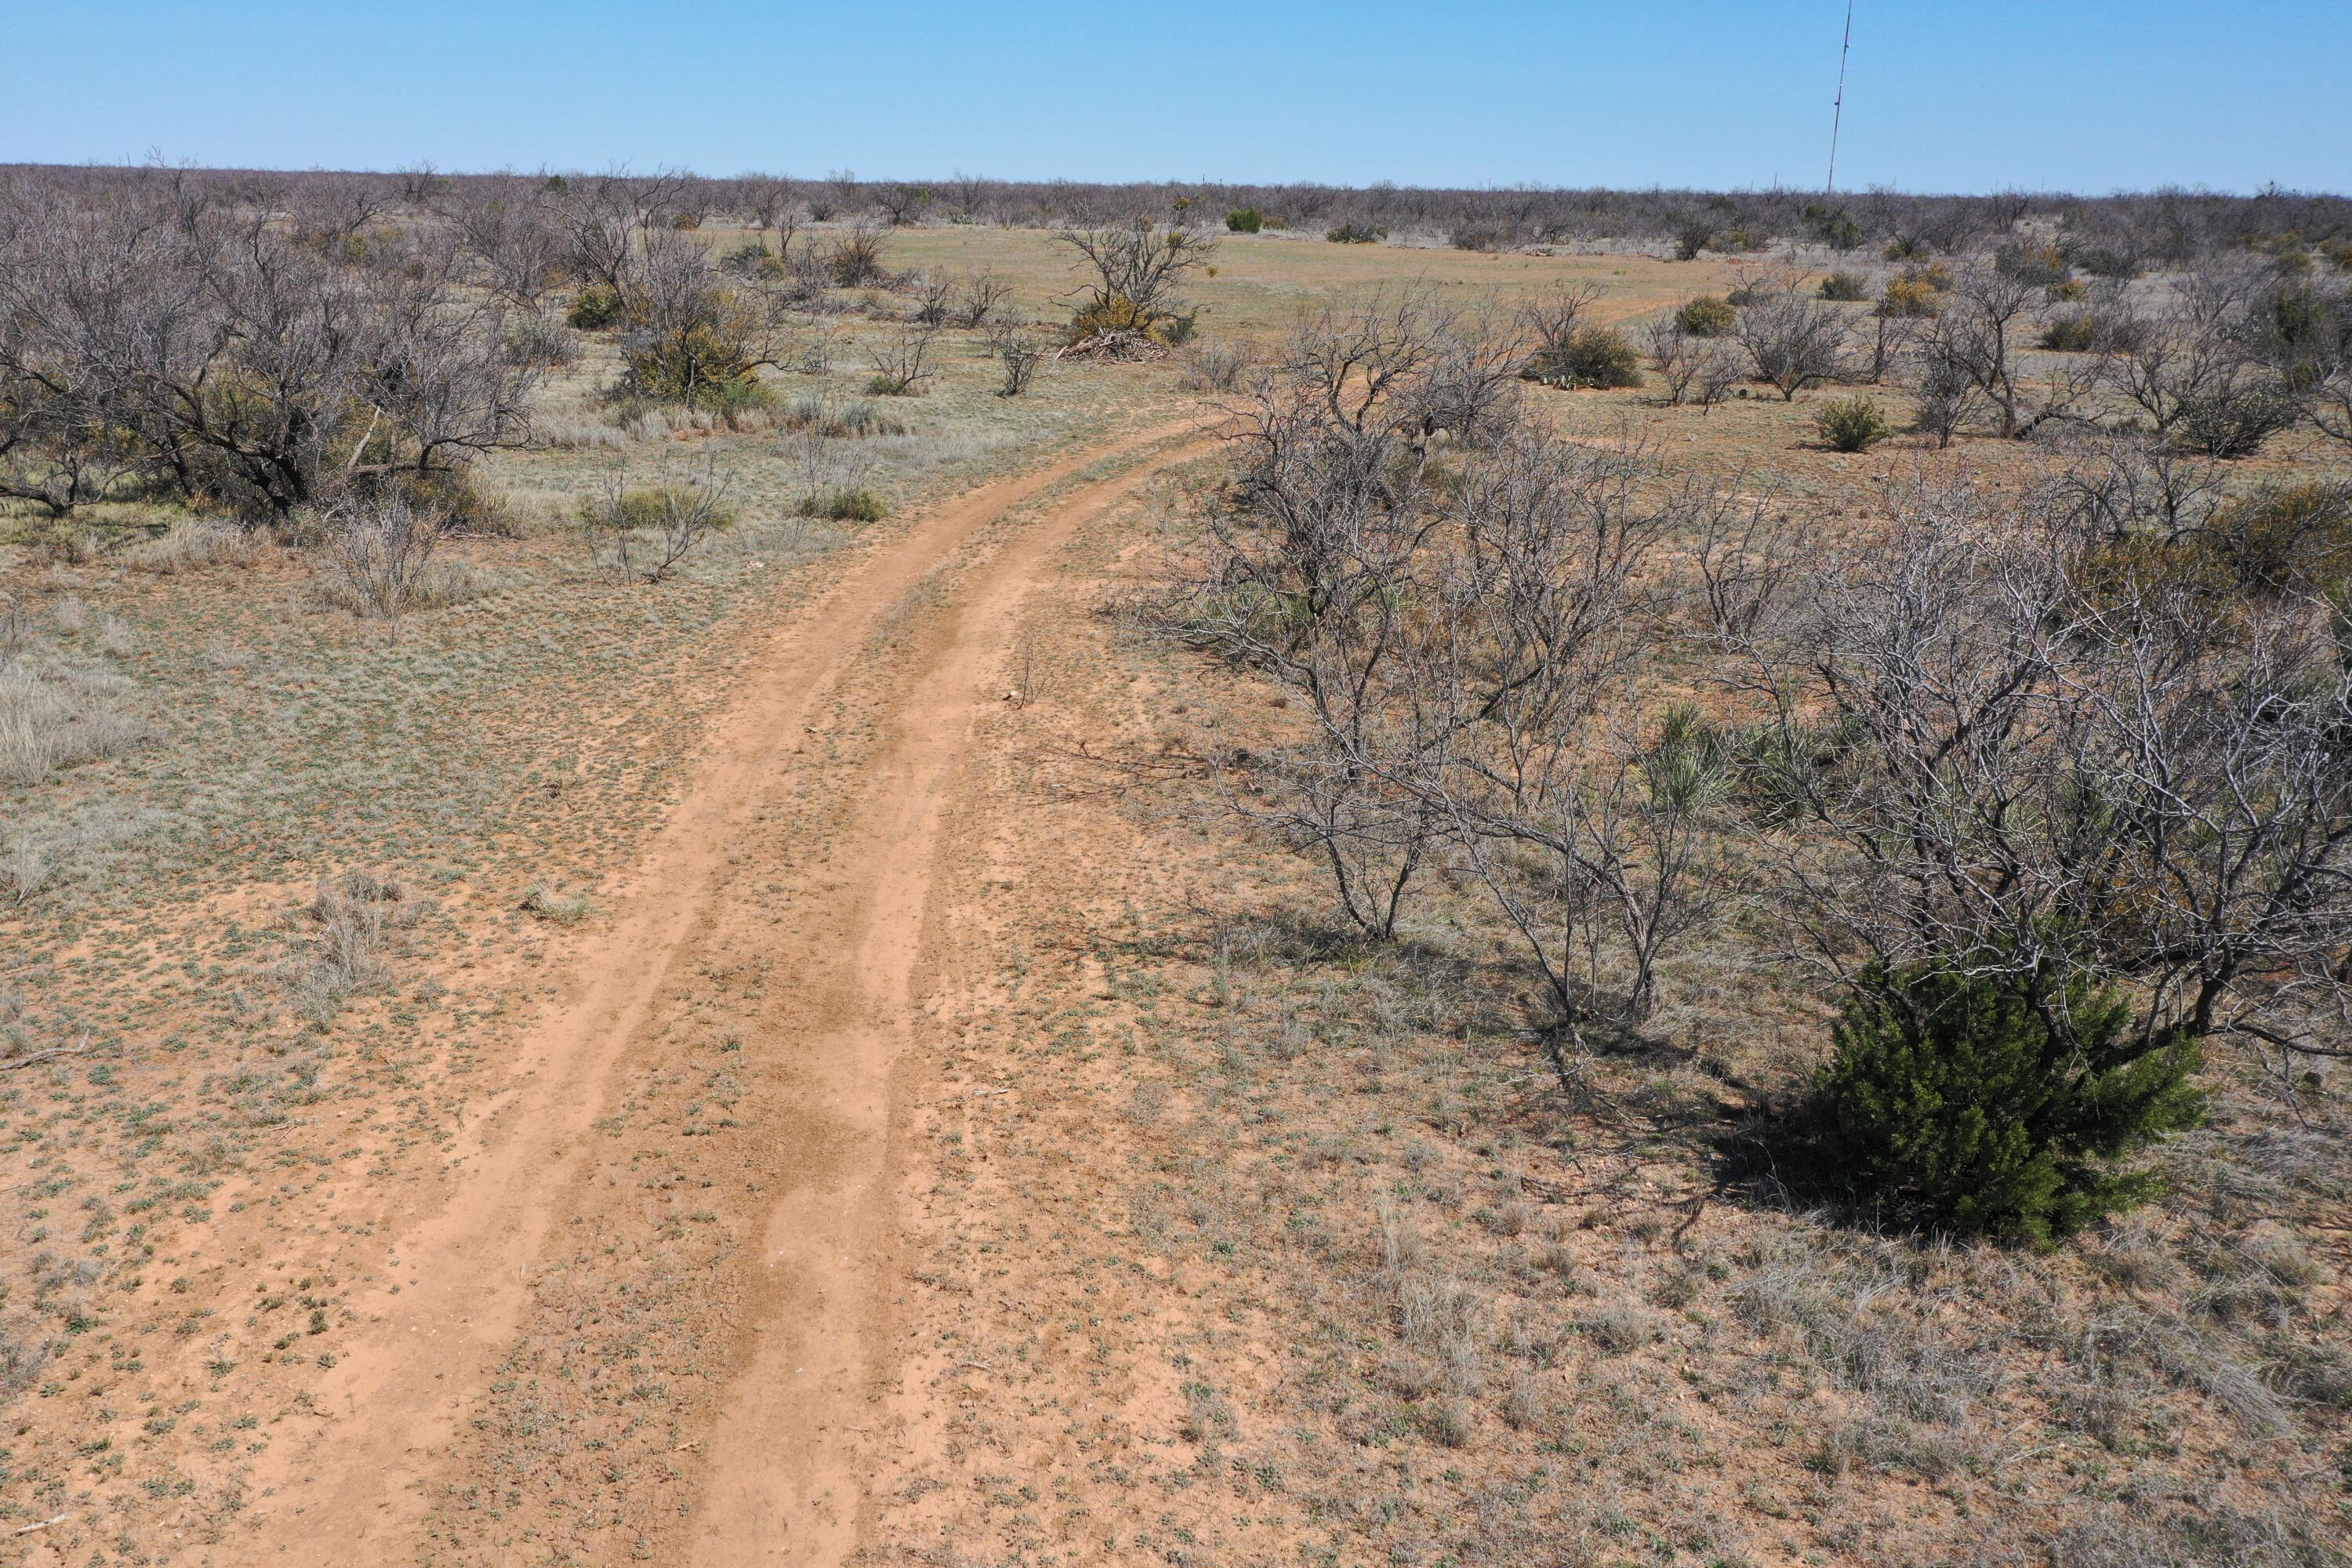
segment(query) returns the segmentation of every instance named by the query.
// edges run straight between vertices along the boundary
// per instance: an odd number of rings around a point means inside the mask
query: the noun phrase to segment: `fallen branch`
[[[89,1037],[86,1032],[79,1043],[72,1047],[48,1048],[0,1063],[0,1070],[16,1070],[50,1058],[85,1054],[89,1048]]]

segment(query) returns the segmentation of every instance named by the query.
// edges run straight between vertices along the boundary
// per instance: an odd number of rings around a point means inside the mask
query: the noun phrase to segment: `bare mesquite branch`
[[[2068,366],[2039,378],[2027,376],[2023,361],[2037,331],[2043,285],[1979,256],[1957,265],[1941,311],[1926,324],[1919,347],[1937,405],[1930,427],[1947,440],[1970,405],[1980,405],[1993,411],[1999,436],[2029,436],[2049,422],[2071,416],[2087,395],[2096,377],[2094,369]]]
[[[1000,322],[989,330],[988,342],[1003,372],[999,395],[1009,397],[1020,396],[1027,391],[1043,362],[1051,353],[1052,344],[1035,332],[1011,323]]]
[[[711,459],[691,470],[663,475],[648,487],[631,487],[624,468],[609,473],[599,494],[581,503],[580,520],[592,559],[617,581],[658,584],[671,576],[682,563],[736,521],[737,510],[730,499],[732,479]]]
[[[459,289],[463,251],[451,231],[373,237],[355,252],[320,247],[306,226],[216,205],[177,175],[158,173],[94,205],[75,203],[20,180],[0,190],[6,255],[0,268],[0,405],[20,457],[28,437],[79,469],[74,487],[83,489],[94,458],[138,468],[190,498],[222,499],[257,516],[283,517],[354,482],[454,472],[481,450],[520,444],[528,435],[523,402],[533,373],[507,352],[504,310],[498,300]]]
[[[425,598],[442,531],[440,520],[424,513],[397,494],[365,500],[328,520],[327,554],[352,607],[361,614],[390,623],[395,637],[401,616]]]
[[[1706,821],[1720,794],[1705,760],[1677,739],[1645,734],[1633,703],[1664,607],[1645,572],[1662,542],[1722,510],[1714,491],[1662,483],[1651,456],[1635,444],[1569,444],[1505,405],[1465,431],[1430,419],[1465,351],[1485,336],[1415,296],[1315,319],[1231,413],[1235,479],[1205,520],[1209,557],[1187,598],[1181,625],[1193,638],[1296,692],[1311,721],[1305,739],[1258,760],[1228,794],[1234,809],[1327,866],[1347,917],[1373,938],[1391,936],[1418,879],[1443,863],[1483,885],[1517,931],[1549,997],[1556,1062],[1589,1027],[1634,1026],[1654,1007],[1661,958],[1713,910],[1719,884]]]
[[[2138,410],[2159,440],[2222,459],[2251,456],[2271,436],[2294,425],[2305,411],[2286,376],[2271,360],[2264,313],[2274,299],[2271,281],[2242,261],[2212,259],[2155,286],[2158,298],[2119,311],[2098,366],[2104,386]],[[2315,385],[2312,407],[2325,407],[2325,387]]]
[[[1793,276],[1752,281],[1745,291],[1748,302],[1740,306],[1734,336],[1748,357],[1755,376],[1780,390],[1785,401],[1792,401],[1798,392],[1841,376],[1849,330],[1846,316]]]
[[[1749,754],[1759,798],[1801,826],[1777,830],[1786,910],[1833,970],[1867,958],[1893,967],[1928,959],[2014,977],[2048,1000],[2082,977],[2130,981],[2140,1012],[2126,1053],[2157,1049],[2173,1036],[2242,1033],[2294,1051],[2340,1051],[2352,927],[2352,673],[2326,606],[2287,597],[2249,599],[2224,617],[2162,577],[2113,572],[2084,540],[2078,508],[1988,502],[1960,484],[1922,485],[1899,501],[1893,533],[1860,554],[1783,574],[1778,611],[1727,633],[1747,647],[1764,719]]]
[[[1119,329],[1148,332],[1185,312],[1180,290],[1186,278],[1207,265],[1215,255],[1216,242],[1204,234],[1187,227],[1161,226],[1141,218],[1097,226],[1066,226],[1056,233],[1057,241],[1076,255],[1090,277],[1083,286],[1079,316],[1117,323]]]
[[[862,346],[874,369],[867,390],[885,396],[919,395],[936,373],[930,362],[941,331],[939,322],[919,321],[898,325]]]

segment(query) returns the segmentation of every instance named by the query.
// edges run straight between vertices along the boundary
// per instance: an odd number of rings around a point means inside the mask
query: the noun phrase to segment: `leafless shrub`
[[[1041,365],[1052,352],[1052,344],[1037,334],[1008,323],[1001,323],[989,332],[989,345],[1003,368],[1003,379],[999,391],[1001,396],[1014,397],[1025,393]]]
[[[1913,429],[1934,438],[1938,450],[1948,448],[1954,437],[1966,426],[1983,403],[1975,381],[1963,369],[1946,362],[1931,361],[1925,370],[1916,395]]]
[[[2306,415],[2318,433],[2329,439],[2352,448],[2352,289],[2339,290],[2324,301],[2319,313],[2325,330],[2319,331],[2293,370],[2304,385]]]
[[[1767,712],[1769,792],[1807,826],[1781,845],[1781,904],[1825,966],[1843,974],[1860,957],[1894,968],[1930,960],[2013,976],[2048,996],[2078,981],[2129,980],[2137,1016],[2119,1063],[2189,1038],[2233,1036],[2292,1056],[2342,1053],[2352,937],[2352,775],[2340,749],[2352,726],[2352,675],[2337,654],[2326,608],[2298,599],[2242,602],[2223,619],[2173,583],[2072,542],[2074,511],[2005,510],[1960,483],[1919,486],[1904,499],[1894,531],[1857,558],[1823,560],[1790,584],[1787,617],[1747,643]]]
[[[1734,336],[1747,353],[1757,378],[1770,384],[1790,402],[1801,390],[1838,377],[1842,373],[1848,330],[1846,315],[1803,287],[1801,279],[1792,276],[1755,281],[1747,287]]]
[[[1724,508],[1719,492],[1662,484],[1639,447],[1570,445],[1506,409],[1461,469],[1438,482],[1429,469],[1428,380],[1447,363],[1441,340],[1452,324],[1410,298],[1325,317],[1301,331],[1282,369],[1234,411],[1238,479],[1206,521],[1213,556],[1183,624],[1210,647],[1261,670],[1303,698],[1312,729],[1302,743],[1259,756],[1234,807],[1330,867],[1342,910],[1370,936],[1391,935],[1413,879],[1442,856],[1483,886],[1520,938],[1552,1004],[1556,1066],[1589,1026],[1638,1024],[1654,1005],[1659,956],[1711,914],[1708,818],[1721,788],[1693,725],[1679,721],[1651,736],[1623,700],[1654,636],[1644,630],[1656,591],[1643,571],[1659,542]]]
[[[794,182],[761,174],[750,174],[739,182],[742,202],[762,238],[772,229],[777,236],[777,255],[789,262],[803,209]]]
[[[992,274],[983,270],[965,278],[960,289],[956,304],[956,318],[959,325],[968,330],[977,330],[986,326],[997,316],[1009,300],[1012,292],[1011,286]]]
[[[1442,434],[1455,443],[1480,447],[1493,445],[1517,426],[1520,416],[1518,382],[1527,373],[1528,360],[1519,343],[1486,311],[1431,310],[1428,321],[1429,352],[1412,384],[1405,404],[1427,437]]]
[[[218,494],[249,511],[281,520],[344,485],[454,472],[477,452],[523,441],[530,372],[508,354],[501,306],[457,289],[460,252],[442,230],[401,235],[356,256],[325,252],[259,211],[213,203],[182,175],[154,173],[100,204],[80,204],[20,183],[1,188],[7,253],[0,264],[0,411],[49,454],[72,453],[74,464],[117,452],[132,467],[194,500]],[[65,501],[89,491],[88,472],[51,496]],[[97,453],[81,453],[95,432],[106,433]]]
[[[2292,425],[2303,413],[2286,384],[2263,358],[2260,313],[2265,297],[2261,280],[2244,265],[2209,262],[2192,269],[2169,287],[2161,304],[2124,313],[2105,337],[2097,374],[2106,386],[2139,410],[2160,439],[2219,458],[2248,457],[2269,436]]]
[[[697,469],[668,477],[650,487],[631,488],[623,468],[611,471],[598,495],[581,503],[580,519],[592,560],[615,580],[658,584],[669,578],[685,560],[735,522],[738,513],[730,498],[731,477],[720,474],[714,458]]]
[[[524,312],[536,316],[546,295],[558,284],[565,268],[567,239],[562,216],[553,199],[539,183],[509,178],[488,187],[469,183],[450,192],[439,208],[452,226],[482,285]]]
[[[953,307],[957,286],[952,277],[924,275],[917,278],[912,284],[914,304],[911,312],[912,319],[920,323],[936,327],[947,323]]]
[[[1652,322],[1646,333],[1650,361],[1665,388],[1669,407],[1694,401],[1709,412],[1742,380],[1745,374],[1734,345],[1718,337],[1695,335],[1672,316]]]
[[[409,612],[460,602],[481,591],[474,575],[467,567],[436,559],[444,529],[440,517],[422,510],[397,494],[386,494],[350,505],[327,521],[325,548],[331,573],[324,590],[329,602],[363,617],[387,621],[396,634],[399,620]]]
[[[795,506],[809,513],[822,510],[828,498],[848,495],[866,489],[878,461],[863,437],[904,427],[869,403],[843,404],[827,393],[796,401],[787,417],[780,450],[794,474]]]
[[[1056,240],[1077,257],[1092,275],[1076,317],[1087,331],[1130,331],[1166,342],[1180,335],[1173,323],[1188,321],[1179,292],[1185,279],[1211,262],[1217,243],[1203,233],[1183,226],[1163,226],[1140,219],[1093,227],[1071,226],[1057,231]]]
[[[919,395],[935,374],[929,362],[940,332],[937,323],[919,321],[900,326],[862,344],[874,371],[866,386],[870,394],[891,396]]]
[[[1591,309],[1607,291],[1598,283],[1568,284],[1560,284],[1521,309],[1519,325],[1534,340],[1535,347],[1529,356],[1529,364],[1538,365],[1564,362],[1569,356],[1578,334],[1591,323]]]
[[[871,224],[862,219],[855,222],[840,235],[821,259],[825,274],[835,286],[846,289],[864,287],[882,281],[889,275],[883,256],[881,236]]]
[[[1952,426],[1969,404],[1990,407],[1997,416],[1997,433],[2006,438],[2031,435],[2049,422],[2073,416],[2095,381],[2095,369],[2069,364],[2050,377],[2030,381],[2021,376],[2020,355],[2032,344],[2042,286],[1982,258],[1972,258],[1955,266],[1941,312],[1925,321],[1919,341],[1928,383],[1937,392],[1937,424]]]

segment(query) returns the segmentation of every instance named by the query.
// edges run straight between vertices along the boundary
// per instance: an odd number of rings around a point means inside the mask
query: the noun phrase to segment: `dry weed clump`
[[[373,500],[329,521],[324,551],[330,571],[320,582],[320,597],[330,605],[362,617],[397,624],[404,615],[465,603],[491,590],[489,578],[467,563],[438,556],[446,530],[443,519],[394,494]]]
[[[1178,383],[1186,391],[1223,393],[1236,391],[1257,364],[1260,357],[1252,344],[1228,342],[1202,342],[1189,346],[1183,356],[1183,368]]]
[[[132,571],[169,576],[220,566],[242,567],[252,564],[259,556],[264,545],[257,531],[217,520],[192,518],[176,522],[163,534],[126,548],[118,558]]]
[[[118,754],[152,737],[156,731],[131,707],[131,682],[114,669],[53,656],[19,656],[0,661],[0,780],[23,788],[39,784],[59,770]]]
[[[561,925],[575,924],[592,912],[593,901],[584,894],[565,894],[541,879],[534,881],[527,890],[521,904],[523,910],[536,917]]]
[[[163,820],[159,814],[103,798],[65,808],[17,814],[0,833],[0,894],[12,903],[23,904],[69,883],[98,876],[121,861],[131,846]]]
[[[287,918],[285,924],[299,948],[276,972],[283,991],[297,1012],[316,1027],[325,1028],[352,996],[387,984],[391,973],[380,952],[389,934],[415,923],[425,912],[400,883],[373,872],[354,870],[335,880],[320,882],[311,900]]]

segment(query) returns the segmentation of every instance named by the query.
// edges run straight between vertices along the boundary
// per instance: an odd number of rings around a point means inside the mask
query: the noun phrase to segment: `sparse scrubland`
[[[780,1529],[809,1562],[2323,1565],[2352,1537],[2352,205],[2327,196],[1934,197],[1532,192],[19,169],[0,172],[0,1527],[31,1563],[247,1563],[299,1540],[332,1562],[725,1562]]]

